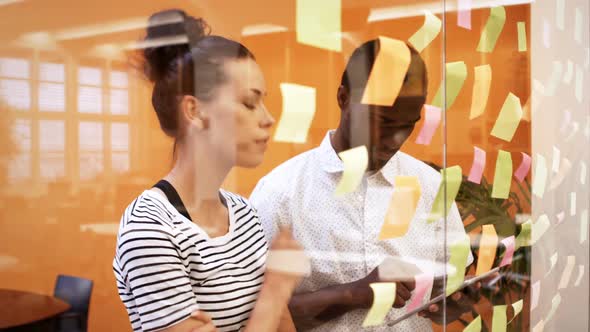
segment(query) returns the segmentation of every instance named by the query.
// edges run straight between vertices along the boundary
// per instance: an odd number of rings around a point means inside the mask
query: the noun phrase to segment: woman
[[[261,163],[274,120],[262,103],[266,92],[264,78],[250,51],[237,42],[208,34],[207,24],[201,19],[195,19],[178,10],[168,10],[150,16],[144,52],[146,74],[154,84],[152,102],[163,132],[175,139],[175,162],[171,171],[151,189],[145,191],[128,206],[121,220],[114,266],[120,296],[127,309],[134,331],[239,331],[270,331],[294,329],[286,305],[298,278],[293,275],[264,270],[267,248],[263,232],[255,211],[244,198],[219,188],[233,166],[254,167]],[[273,249],[301,250],[286,230],[274,242]],[[187,35],[192,48],[185,42]]]

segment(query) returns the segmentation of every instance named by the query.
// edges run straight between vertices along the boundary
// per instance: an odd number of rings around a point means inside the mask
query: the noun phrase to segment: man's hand
[[[366,308],[370,307],[372,304],[374,295],[369,285],[372,283],[381,282],[396,282],[396,297],[393,306],[394,308],[402,308],[411,297],[411,293],[415,288],[415,280],[383,280],[379,275],[379,267],[377,267],[368,275],[366,277],[355,282],[355,286],[353,291],[353,295],[356,301]]]

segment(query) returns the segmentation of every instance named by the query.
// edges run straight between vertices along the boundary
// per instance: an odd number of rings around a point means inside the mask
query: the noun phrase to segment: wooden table
[[[11,328],[26,325],[53,318],[66,311],[70,308],[70,305],[64,301],[51,296],[16,290],[0,289],[0,329]]]

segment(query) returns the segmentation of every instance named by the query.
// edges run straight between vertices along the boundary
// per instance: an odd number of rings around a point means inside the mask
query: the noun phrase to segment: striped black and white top
[[[170,202],[157,192],[146,190],[128,206],[121,220],[115,258],[113,264],[120,297],[126,307],[134,331],[157,331],[171,326],[189,317],[192,312],[198,309],[208,313],[219,331],[237,331],[244,327],[254,306],[264,278],[265,263],[268,247],[257,214],[250,204],[243,197],[221,190],[229,211],[229,232],[221,237],[211,238],[199,226],[182,215]]]

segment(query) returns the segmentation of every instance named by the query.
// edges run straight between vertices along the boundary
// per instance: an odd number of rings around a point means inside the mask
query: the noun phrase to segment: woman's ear
[[[209,125],[209,118],[207,114],[203,111],[202,106],[198,99],[193,96],[186,95],[182,97],[180,105],[181,115],[185,119],[186,123],[190,125],[194,125],[198,130],[207,129]]]

